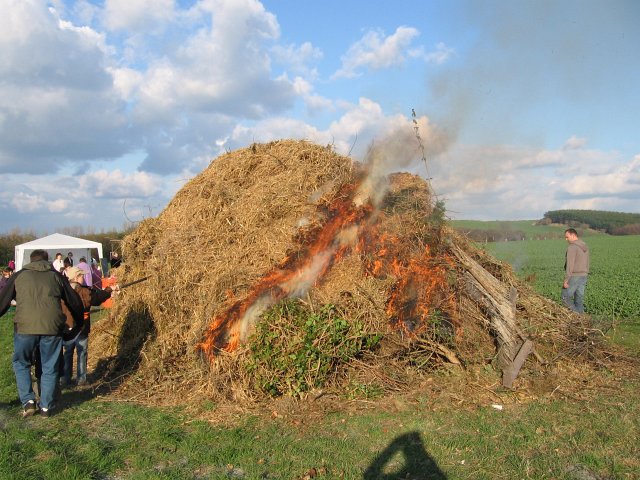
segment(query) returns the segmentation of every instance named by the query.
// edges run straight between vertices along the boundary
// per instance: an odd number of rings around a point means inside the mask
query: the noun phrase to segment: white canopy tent
[[[98,258],[100,262],[103,257],[103,251],[101,243],[56,233],[16,246],[15,249],[15,255],[16,271],[21,269],[24,265],[30,262],[30,255],[34,250],[41,249],[47,251],[49,256],[49,261],[53,262],[55,258],[56,253],[62,253],[63,257],[66,257],[69,251],[73,253],[74,265],[79,262],[80,257],[85,257],[88,263],[91,261],[91,251],[95,249],[98,253]]]

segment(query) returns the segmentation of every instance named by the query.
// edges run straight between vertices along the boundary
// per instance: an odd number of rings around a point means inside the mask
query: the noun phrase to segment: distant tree
[[[35,234],[31,231],[22,231],[18,228],[12,230],[8,233],[0,236],[0,263],[2,266],[6,266],[10,260],[14,259],[15,251],[15,246],[31,241],[37,238]]]
[[[457,229],[470,239],[476,242],[482,242],[486,243],[488,242],[511,241],[525,240],[527,237],[524,231],[519,230],[501,229],[463,229]]]
[[[622,228],[627,226],[640,223],[640,214],[632,213],[592,210],[555,210],[544,213],[544,219],[548,219],[551,223],[558,223],[580,228],[589,228],[602,231],[611,234],[622,234],[617,232]]]
[[[640,222],[635,224],[631,224],[616,228],[612,231],[612,235],[640,235]]]

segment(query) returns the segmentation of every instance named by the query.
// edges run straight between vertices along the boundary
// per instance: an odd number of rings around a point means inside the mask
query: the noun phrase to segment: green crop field
[[[591,252],[591,272],[589,277],[585,299],[585,308],[588,313],[618,318],[638,317],[640,309],[640,236],[619,236],[598,235],[585,238]],[[565,240],[533,240],[487,243],[482,246],[493,256],[512,265],[515,272],[521,278],[529,277],[536,290],[543,295],[559,302],[561,286],[563,279],[564,256],[567,244]]]

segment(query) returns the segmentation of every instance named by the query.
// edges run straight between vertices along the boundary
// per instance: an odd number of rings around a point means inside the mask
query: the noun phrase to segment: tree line
[[[46,235],[36,235],[33,231],[27,230],[24,231],[17,228],[5,234],[0,234],[0,266],[6,266],[10,260],[14,259],[15,251],[15,246],[31,241]],[[103,248],[104,255],[108,257],[109,252],[114,249],[114,241],[122,240],[131,230],[121,231],[105,231],[98,233],[86,233],[79,227],[77,228],[65,228],[56,233],[79,237],[84,239],[101,243]]]
[[[640,214],[610,211],[590,210],[554,210],[545,213],[541,224],[558,223],[573,227],[589,228],[605,232],[612,235],[636,235],[640,234]]]

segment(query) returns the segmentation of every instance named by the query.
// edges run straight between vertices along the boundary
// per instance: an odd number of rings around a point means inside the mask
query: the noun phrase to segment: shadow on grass
[[[11,409],[22,405],[20,401],[17,397],[13,400],[8,402],[0,402],[0,410]]]
[[[148,340],[155,338],[157,331],[152,317],[145,304],[139,303],[131,308],[127,313],[118,338],[117,352],[114,356],[100,359],[90,377],[91,381],[91,387],[65,391],[61,396],[60,409],[80,404],[96,397],[109,394],[127,380],[137,369],[141,359],[141,352],[144,345]]]
[[[426,451],[421,437],[418,432],[410,432],[395,438],[387,447],[384,451],[380,453],[364,473],[363,480],[391,480],[409,478],[417,480],[445,480],[447,478],[438,466],[436,462]],[[390,473],[383,473],[385,467],[399,451],[404,457],[404,464],[401,469]]]

